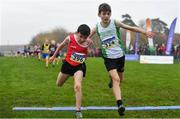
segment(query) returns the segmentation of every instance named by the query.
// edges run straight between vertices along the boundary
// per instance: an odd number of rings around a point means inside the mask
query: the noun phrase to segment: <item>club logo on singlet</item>
[[[85,60],[85,57],[86,55],[82,53],[78,53],[74,52],[71,54],[70,60],[75,62],[80,63],[82,64]]]
[[[51,47],[51,49],[50,50],[54,52],[55,51],[55,47]]]
[[[75,46],[70,46],[70,47],[75,49],[77,47]]]
[[[102,47],[106,49],[108,49],[116,46],[117,44],[116,37],[114,36],[110,36],[112,37],[106,37],[106,38],[102,40]]]

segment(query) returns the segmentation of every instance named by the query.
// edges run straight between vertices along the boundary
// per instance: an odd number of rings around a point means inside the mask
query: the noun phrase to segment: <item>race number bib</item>
[[[86,55],[85,54],[73,52],[70,58],[70,60],[75,62],[80,63],[82,64],[85,60]]]
[[[115,36],[111,36],[111,37],[106,38],[102,40],[102,47],[106,49],[108,49],[116,46],[117,45],[116,41],[117,43]]]

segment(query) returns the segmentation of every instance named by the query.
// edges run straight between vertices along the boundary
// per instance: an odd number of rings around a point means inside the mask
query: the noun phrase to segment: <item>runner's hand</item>
[[[146,32],[145,35],[150,38],[153,38],[155,35],[155,33],[150,31],[148,32]]]
[[[52,63],[54,61],[55,57],[56,56],[53,56],[49,58],[49,63]]]

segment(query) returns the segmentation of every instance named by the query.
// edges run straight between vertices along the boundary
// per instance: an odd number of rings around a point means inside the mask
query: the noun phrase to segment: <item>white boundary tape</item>
[[[75,107],[49,107],[51,108],[45,107],[14,107],[13,110],[16,111],[42,111],[46,110],[59,111],[74,111],[75,109]],[[145,106],[143,107],[126,107],[126,110],[132,111],[151,110],[180,110],[180,106]],[[117,110],[117,107],[100,106],[99,106],[90,106],[86,107],[81,107],[81,110]]]

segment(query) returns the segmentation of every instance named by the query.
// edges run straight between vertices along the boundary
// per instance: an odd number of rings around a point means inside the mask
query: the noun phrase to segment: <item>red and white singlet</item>
[[[76,66],[80,64],[84,63],[85,59],[86,61],[87,53],[87,47],[83,46],[79,44],[78,43],[75,39],[74,34],[70,34],[69,37],[70,35],[69,43],[67,47],[67,54],[65,60],[70,64],[73,66]]]

